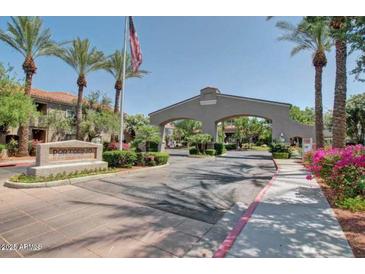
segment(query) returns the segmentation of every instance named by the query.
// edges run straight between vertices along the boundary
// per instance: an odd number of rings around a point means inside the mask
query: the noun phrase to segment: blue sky
[[[143,63],[141,68],[152,72],[143,79],[129,79],[126,86],[125,109],[128,113],[148,113],[181,100],[197,95],[200,89],[206,86],[216,86],[222,93],[286,102],[302,107],[314,105],[314,69],[311,63],[311,52],[306,52],[290,58],[291,43],[276,41],[280,33],[275,26],[275,21],[284,19],[295,23],[301,19],[297,17],[276,17],[269,21],[262,17],[136,17],[135,22],[143,53]],[[55,40],[59,41],[70,40],[76,37],[89,38],[94,46],[108,54],[122,47],[123,29],[123,17],[43,17],[44,25],[51,28]],[[76,81],[77,75],[70,67],[55,57],[40,57],[37,61],[38,70],[32,85],[37,88],[52,91],[66,91],[76,94],[77,90]],[[324,110],[332,108],[335,78],[334,49],[328,55],[328,64],[324,71],[323,81]],[[113,78],[104,71],[88,74],[88,86],[85,93],[95,90],[104,91],[114,100]],[[23,60],[19,53],[0,42],[0,62],[13,65],[19,79],[23,77],[21,66]],[[348,95],[365,92],[364,83],[355,82],[353,75],[348,76]],[[348,63],[348,70],[353,69],[355,56],[350,56]],[[9,18],[4,17],[0,19],[0,28],[4,29]]]

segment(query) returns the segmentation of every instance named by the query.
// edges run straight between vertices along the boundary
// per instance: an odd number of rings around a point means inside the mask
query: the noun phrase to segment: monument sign
[[[64,173],[62,172],[68,173],[85,170],[92,170],[107,167],[107,163],[102,160],[102,152],[103,148],[101,144],[97,144],[75,140],[69,140],[71,141],[66,141],[46,143],[38,144],[36,150],[36,165],[28,168],[27,175],[46,176],[53,174]]]

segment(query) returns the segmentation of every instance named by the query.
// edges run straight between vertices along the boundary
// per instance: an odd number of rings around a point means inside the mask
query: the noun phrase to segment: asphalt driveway
[[[234,203],[239,202],[249,204],[261,189],[271,178],[275,170],[270,154],[265,152],[246,152],[230,151],[224,156],[208,159],[199,159],[188,157],[186,150],[170,150],[171,159],[168,167],[152,170],[147,173],[131,174],[121,177],[116,176],[94,181],[76,184],[78,187],[99,192],[161,210],[212,224],[216,223],[228,209],[232,207]]]
[[[11,189],[0,186],[0,257],[185,257],[196,245],[208,243],[211,251],[219,245],[227,234],[232,224],[220,224],[224,218],[217,222],[224,213],[236,202],[246,205],[252,202],[255,196],[271,177],[274,171],[274,166],[268,152],[230,152],[225,156],[209,159],[196,159],[187,157],[186,152],[171,151],[170,165],[162,168],[123,175],[118,175],[98,180],[50,188],[28,189]]]

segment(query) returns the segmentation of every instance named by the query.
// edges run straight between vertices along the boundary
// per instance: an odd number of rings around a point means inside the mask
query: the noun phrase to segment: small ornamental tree
[[[101,136],[103,132],[116,132],[119,126],[119,122],[118,115],[111,111],[104,110],[102,111],[98,111],[91,109],[87,109],[83,119],[80,126],[81,130],[80,133],[83,138],[89,141],[93,139]]]
[[[134,115],[125,115],[125,130],[128,132],[132,139],[134,139],[136,135],[136,132],[138,128],[144,126],[149,125],[149,118],[145,116],[142,114],[138,114]]]
[[[365,144],[365,93],[351,96],[347,101],[346,105],[347,121],[347,135],[355,142],[359,144]]]
[[[9,70],[6,70],[0,63],[0,127],[6,132],[9,127],[18,127],[22,124],[28,122],[30,118],[38,116],[37,115],[36,107],[31,98],[24,93],[24,89],[14,80],[9,77]]]
[[[139,127],[138,127],[136,131],[136,135],[134,141],[133,140],[133,145],[137,147],[143,144],[145,152],[150,143],[159,143],[161,139],[160,136],[159,130],[157,127],[150,125],[144,125]]]
[[[205,154],[207,148],[207,144],[212,141],[212,136],[209,134],[197,134],[190,136],[188,139],[189,145],[194,145],[198,152],[198,154]]]
[[[51,137],[51,141],[55,141],[67,134],[71,134],[73,132],[73,128],[74,120],[72,117],[67,117],[63,111],[59,110],[54,110],[50,112],[45,116],[45,120],[47,125],[50,129],[52,129],[53,133]]]

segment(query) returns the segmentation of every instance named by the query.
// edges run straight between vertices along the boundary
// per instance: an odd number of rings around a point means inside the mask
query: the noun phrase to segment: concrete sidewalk
[[[338,222],[333,212],[315,180],[310,181],[306,180],[306,172],[302,165],[295,160],[278,160],[279,172],[275,180],[256,209],[251,218],[247,224],[240,233],[226,257],[353,257],[352,251]]]

